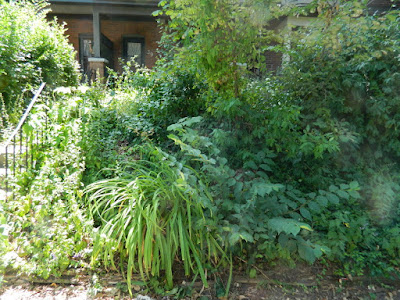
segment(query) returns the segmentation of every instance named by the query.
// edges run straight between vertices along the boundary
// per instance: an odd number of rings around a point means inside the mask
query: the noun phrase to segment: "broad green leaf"
[[[273,218],[268,221],[268,225],[270,229],[275,231],[279,234],[282,232],[296,236],[300,231],[303,228],[307,230],[311,230],[310,226],[305,223],[297,221],[293,219],[283,218]]]
[[[170,131],[174,131],[181,130],[183,128],[182,124],[178,123],[174,123],[176,124],[172,124],[167,127],[167,130]],[[173,136],[172,134],[171,136]]]
[[[308,195],[311,199],[315,198],[316,194],[315,192],[311,192],[313,193],[309,193]]]
[[[322,211],[321,210],[320,206],[318,205],[319,204],[313,201],[312,200],[309,204],[308,202],[308,207],[313,211],[318,212]]]
[[[240,237],[244,240],[248,242],[252,242],[250,243],[254,242],[253,236],[250,233],[246,232],[242,232],[244,231],[240,232]]]
[[[316,201],[323,207],[326,207],[328,205],[328,201],[327,197],[319,195],[319,196],[316,197]]]
[[[266,195],[271,193],[273,189],[273,184],[269,183],[256,183],[253,185],[253,189],[255,193],[262,197],[263,197]]]
[[[336,192],[338,196],[347,200],[349,199],[349,194],[345,191],[341,190],[337,190]]]
[[[238,232],[234,232],[230,235],[229,236],[229,244],[231,245],[235,245],[240,239],[240,234]]]
[[[351,181],[349,185],[350,189],[354,190],[358,190],[359,189],[359,185],[357,181]]]
[[[254,161],[251,160],[244,163],[244,165],[245,168],[250,168],[254,170],[258,169],[258,167]]]
[[[339,204],[339,200],[338,196],[332,193],[327,193],[327,195],[326,196],[330,203],[335,205]]]
[[[340,189],[334,185],[332,185],[329,187],[329,191],[334,192],[335,192]]]
[[[348,191],[348,193],[352,198],[356,199],[360,199],[361,196],[360,195],[357,191],[353,190],[349,190],[351,191]]]
[[[239,181],[240,182],[237,182],[234,189],[234,193],[237,195],[242,192],[243,186],[243,182]]]
[[[314,263],[315,259],[317,258],[314,252],[314,249],[304,242],[300,242],[298,245],[298,252],[300,257],[311,264]]]
[[[260,168],[266,171],[272,171],[272,170],[269,165],[265,164],[260,164]]]
[[[309,211],[310,210],[305,209],[307,208],[301,207],[300,210],[301,215],[305,218],[309,220],[312,220],[312,217]]]
[[[235,185],[236,181],[236,179],[235,178],[231,178],[227,181],[227,185],[230,187],[234,185]]]

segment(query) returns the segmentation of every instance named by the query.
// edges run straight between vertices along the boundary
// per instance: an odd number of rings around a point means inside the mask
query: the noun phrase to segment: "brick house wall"
[[[279,71],[282,65],[282,53],[271,51],[267,51],[265,54],[265,58],[266,70],[274,72]]]
[[[115,70],[120,71],[122,70],[118,59],[122,57],[122,45],[124,36],[136,35],[141,36],[145,39],[145,67],[152,68],[156,61],[157,42],[160,40],[161,34],[157,24],[155,21],[140,21],[118,20],[101,20],[101,31],[113,44],[113,57]],[[79,34],[93,34],[93,24],[91,16],[84,17],[66,16],[58,16],[58,21],[61,23],[66,22],[66,32],[69,40],[77,51],[78,52],[77,60],[79,60]]]

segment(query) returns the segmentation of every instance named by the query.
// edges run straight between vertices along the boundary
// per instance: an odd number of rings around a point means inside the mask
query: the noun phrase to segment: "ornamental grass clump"
[[[208,208],[211,198],[207,192],[207,188],[200,179],[199,175],[189,168],[183,166],[167,155],[152,146],[147,145],[139,149],[148,155],[148,159],[142,159],[127,163],[117,172],[118,176],[114,178],[102,180],[89,185],[86,190],[91,211],[95,219],[101,222],[98,234],[94,243],[93,260],[99,258],[106,267],[111,266],[115,268],[115,254],[119,253],[119,263],[121,268],[126,270],[128,287],[131,291],[132,273],[139,271],[143,279],[165,275],[167,288],[173,287],[173,276],[172,269],[175,261],[180,261],[183,266],[186,275],[198,272],[203,282],[207,286],[205,264],[216,264],[226,257],[217,240],[218,236],[215,232],[215,222]]]

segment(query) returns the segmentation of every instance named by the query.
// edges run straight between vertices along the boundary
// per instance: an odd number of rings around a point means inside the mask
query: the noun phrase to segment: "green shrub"
[[[360,198],[349,199],[341,204],[337,211],[327,210],[314,221],[317,241],[331,248],[330,259],[343,264],[344,272],[353,273],[362,273],[369,270],[374,275],[388,274],[394,271],[393,267],[400,263],[394,255],[397,250],[392,234],[396,232],[400,215],[398,209],[400,199],[398,195],[400,173],[399,158],[399,135],[400,87],[398,79],[400,66],[398,57],[400,53],[399,34],[400,15],[398,11],[392,11],[380,16],[370,16],[360,2],[348,1],[321,14],[321,21],[313,26],[292,33],[290,56],[290,62],[285,66],[279,79],[292,102],[300,108],[298,122],[298,126],[315,137],[324,136],[336,143],[336,150],[329,154],[320,156],[320,160],[304,161],[291,159],[293,168],[288,169],[293,174],[298,174],[298,169],[304,174],[300,177],[303,183],[310,183],[310,179],[320,176],[320,183],[332,181],[345,182],[356,180],[360,186]],[[318,186],[317,180],[312,184]]]
[[[47,21],[46,16],[47,10],[45,1],[15,1],[7,2],[0,0],[0,91],[7,110],[10,114],[19,107],[18,101],[24,102],[25,94],[36,88],[42,81],[52,86],[63,85],[73,85],[77,83],[77,64],[72,46],[67,43],[63,27],[58,25],[56,21]]]
[[[378,160],[389,160],[398,156],[397,135],[399,103],[399,85],[396,79],[399,75],[399,62],[398,57],[400,49],[399,38],[399,18],[398,13],[394,12],[381,17],[371,16],[353,16],[351,8],[338,14],[329,27],[322,29],[315,27],[302,43],[293,43],[293,48],[291,62],[284,70],[284,83],[297,99],[301,99],[301,104],[308,115],[307,122],[320,125],[314,127],[319,130],[332,131],[339,126],[346,129],[357,138],[341,142],[348,152],[362,147],[366,155]],[[353,151],[354,156],[359,156],[359,151]],[[351,153],[346,153],[351,158]]]
[[[175,133],[169,135],[182,150],[176,154],[180,161],[205,174],[205,179],[210,187],[210,192],[215,200],[215,205],[213,209],[218,217],[220,233],[224,238],[224,243],[234,254],[254,258],[265,258],[269,260],[281,258],[291,261],[297,256],[309,262],[313,262],[325,252],[330,250],[322,244],[314,242],[311,225],[316,226],[315,220],[328,209],[337,209],[342,201],[346,201],[352,198],[359,198],[357,183],[335,185],[314,187],[306,182],[291,180],[286,182],[276,181],[282,177],[272,175],[279,170],[280,162],[276,154],[263,144],[263,148],[257,148],[256,143],[251,147],[240,138],[245,144],[239,151],[248,150],[233,162],[228,160],[234,155],[222,148],[227,144],[221,144],[221,140],[226,140],[227,135],[231,139],[228,147],[239,144],[231,133],[226,134],[220,128],[217,134],[208,132],[208,127],[204,125],[208,120],[198,117],[180,120],[181,121],[168,127]],[[260,143],[254,135],[251,141]],[[268,138],[268,131],[264,133]]]
[[[120,162],[125,160],[132,155],[131,147],[150,140],[160,145],[170,144],[167,135],[167,127],[185,116],[195,116],[202,113],[205,109],[205,103],[202,98],[206,88],[205,84],[196,80],[192,70],[183,70],[178,67],[171,70],[162,66],[154,70],[140,70],[133,72],[126,68],[121,75],[113,74],[113,87],[109,90],[99,89],[103,94],[96,95],[100,104],[86,115],[85,136],[86,166],[85,182],[90,183],[102,176],[112,176],[112,172],[97,173],[104,168],[113,168],[116,161]]]

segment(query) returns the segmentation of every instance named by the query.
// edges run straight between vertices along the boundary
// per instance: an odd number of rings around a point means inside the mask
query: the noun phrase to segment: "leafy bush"
[[[77,83],[77,66],[73,49],[67,42],[63,28],[54,21],[49,22],[46,18],[46,1],[15,1],[7,2],[3,0],[0,3],[0,92],[8,112],[18,111],[19,101],[24,102],[24,94],[36,88],[42,81],[50,85],[73,85]]]
[[[280,81],[294,103],[301,107],[298,124],[313,136],[325,136],[336,143],[336,150],[329,155],[323,155],[317,165],[317,171],[308,163],[296,164],[302,169],[307,166],[311,174],[323,175],[323,180],[356,181],[360,184],[360,198],[350,199],[339,206],[339,211],[327,211],[316,220],[315,227],[321,233],[320,242],[332,248],[330,258],[342,262],[346,273],[363,273],[366,269],[375,274],[389,274],[399,262],[393,255],[392,249],[397,249],[392,238],[388,232],[395,232],[399,219],[398,208],[400,201],[398,195],[399,185],[398,120],[400,91],[398,81],[392,81],[399,76],[399,23],[400,17],[398,11],[393,11],[381,16],[369,16],[360,2],[350,1],[333,8],[328,8],[322,15],[320,22],[313,27],[293,32],[291,41],[290,62],[283,70]],[[379,259],[380,265],[374,264]]]
[[[339,177],[357,178],[363,188],[365,202],[376,216],[376,222],[393,220],[394,216],[387,218],[388,214],[399,200],[395,195],[399,187],[397,180],[399,173],[399,144],[398,123],[400,88],[398,81],[392,81],[399,76],[399,22],[400,18],[398,12],[391,12],[384,16],[360,16],[360,4],[351,6],[343,5],[327,26],[308,29],[308,34],[304,35],[299,31],[302,43],[298,43],[295,36],[291,53],[291,63],[284,69],[282,81],[293,97],[302,106],[301,123],[313,134],[317,133],[336,138],[340,151],[335,154],[330,162],[325,162],[326,166],[334,170],[340,170]]]
[[[196,66],[197,76],[209,84],[210,88],[223,94],[226,98],[218,98],[227,101],[230,97],[239,97],[245,81],[245,75],[251,69],[265,69],[264,64],[265,59],[264,54],[268,43],[273,40],[273,31],[268,29],[269,22],[273,19],[280,10],[276,10],[275,1],[257,1],[249,0],[240,2],[232,0],[211,1],[201,0],[195,2],[183,0],[179,1],[161,1],[162,10],[155,12],[156,15],[164,13],[171,19],[163,41],[169,43],[170,39],[180,43],[184,47],[175,47],[171,49],[174,54],[174,62],[187,67]]]
[[[233,169],[237,162],[233,164],[228,159],[231,155],[217,147],[218,140],[221,135],[221,129],[217,135],[200,134],[205,131],[202,125],[198,126],[202,119],[198,117],[190,119],[184,119],[168,128],[176,133],[169,136],[181,149],[180,159],[206,175],[206,180],[210,188],[210,192],[216,201],[214,209],[219,219],[221,234],[225,239],[225,243],[233,253],[242,256],[242,246],[246,248],[247,255],[255,257],[262,257],[270,259],[281,258],[290,259],[291,255],[296,254],[307,261],[312,262],[329,249],[312,242],[311,235],[305,231],[313,231],[309,224],[313,222],[315,217],[323,215],[323,211],[329,208],[337,208],[341,200],[345,201],[351,198],[359,198],[357,182],[353,182],[349,185],[342,184],[338,187],[332,184],[326,191],[320,185],[319,190],[306,192],[303,186],[293,181],[283,184],[277,183],[272,175],[272,170],[278,162],[276,154],[266,148],[262,150],[248,148],[240,166]],[[259,151],[254,154],[251,150]]]
[[[205,111],[205,104],[202,98],[206,85],[195,78],[192,70],[182,70],[178,67],[171,70],[162,66],[154,70],[140,70],[133,73],[127,67],[121,75],[113,74],[113,86],[111,90],[97,89],[101,93],[95,96],[99,104],[86,116],[85,135],[86,164],[87,168],[85,179],[88,183],[93,182],[99,175],[110,176],[112,172],[97,173],[103,168],[113,168],[116,160],[120,162],[133,155],[130,147],[151,140],[159,144],[169,143],[167,136],[167,127],[185,116],[195,116]]]
[[[381,17],[371,16],[361,16],[357,14],[358,6],[345,7],[339,12],[327,28],[307,29],[312,32],[305,36],[301,35],[303,42],[298,44],[294,38],[290,64],[284,70],[284,83],[297,99],[301,100],[301,104],[308,117],[302,120],[309,123],[315,131],[330,132],[337,130],[347,130],[347,136],[341,138],[342,155],[346,155],[345,161],[356,160],[358,164],[364,158],[376,160],[381,165],[399,157],[398,136],[398,119],[400,88],[398,81],[400,63],[398,59],[400,48],[399,39],[399,12],[393,12]],[[363,156],[357,149],[363,149]]]

